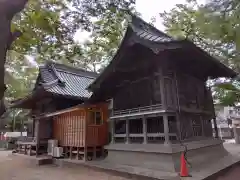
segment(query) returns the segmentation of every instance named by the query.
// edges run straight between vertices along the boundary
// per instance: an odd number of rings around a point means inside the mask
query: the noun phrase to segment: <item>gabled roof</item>
[[[193,43],[187,39],[183,40],[179,40],[175,39],[160,31],[140,18],[132,15],[132,21],[128,24],[127,30],[119,48],[112,60],[109,64],[99,76],[95,80],[88,88],[94,92],[100,87],[100,85],[106,78],[111,76],[111,73],[115,72],[116,67],[118,63],[122,60],[124,60],[124,56],[125,50],[129,47],[133,46],[135,44],[139,44],[145,47],[150,49],[154,54],[158,54],[161,51],[179,49],[185,49],[186,58],[189,52],[194,52],[196,57],[193,61],[191,61],[192,65],[199,69],[196,62],[204,64],[212,64],[210,69],[214,68],[215,72],[213,73],[209,70],[207,75],[213,78],[222,77],[234,77],[238,74],[227,67],[219,61],[211,56],[209,54],[202,50]],[[188,51],[187,53],[186,49],[190,49]],[[185,61],[182,59],[179,61]],[[198,60],[201,59],[201,61]]]
[[[144,21],[138,17],[134,16],[132,16],[132,21],[129,25],[135,34],[141,38],[145,40],[148,40],[154,42],[160,43],[164,42],[168,42],[175,41],[175,39],[160,31],[154,27]]]
[[[20,108],[28,108],[32,107],[35,102],[47,96],[55,95],[64,97],[69,99],[78,100],[84,101],[90,97],[92,93],[85,89],[94,81],[94,80],[98,75],[97,73],[91,72],[81,69],[75,68],[61,64],[56,63],[48,61],[43,65],[39,67],[39,74],[36,81],[35,87],[31,93],[24,97],[16,100],[12,102],[10,107],[15,108],[15,107]]]
[[[47,62],[45,65],[40,67],[39,70],[40,82],[42,86],[47,92],[59,95],[66,96],[70,97],[83,98],[83,99],[88,98],[91,96],[91,92],[85,89],[92,83],[97,76],[97,73],[86,71],[82,69],[79,69],[64,65],[51,62]]]

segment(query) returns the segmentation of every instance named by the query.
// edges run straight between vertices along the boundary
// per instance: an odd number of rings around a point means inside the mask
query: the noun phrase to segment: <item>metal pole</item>
[[[22,138],[23,125],[23,120],[21,118],[21,127],[20,128],[21,136]]]
[[[15,120],[16,110],[14,108],[13,113],[13,117],[12,128],[12,132],[16,131],[15,130]]]
[[[215,133],[215,138],[219,138],[218,130],[216,121],[216,117],[214,117],[213,120]]]

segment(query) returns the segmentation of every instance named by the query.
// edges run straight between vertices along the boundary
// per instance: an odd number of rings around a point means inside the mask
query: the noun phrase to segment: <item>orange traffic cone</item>
[[[187,163],[183,152],[181,155],[180,164],[181,162],[180,166],[181,164],[180,171],[180,176],[183,177],[190,177],[187,166]]]

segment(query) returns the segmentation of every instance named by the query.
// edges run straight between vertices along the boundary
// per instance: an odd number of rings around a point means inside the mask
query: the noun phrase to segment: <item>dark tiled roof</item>
[[[92,93],[85,89],[94,81],[94,80],[97,76],[97,73],[95,73],[83,70],[84,69],[79,69],[64,65],[51,62],[49,62],[39,68],[39,72],[41,77],[41,81],[44,88],[47,92],[53,93],[59,95],[68,96],[78,98],[88,98],[90,97]]]
[[[88,89],[93,90],[93,88],[97,83],[101,83],[101,80],[105,79],[106,76],[112,72],[111,68],[113,68],[121,58],[119,58],[121,53],[125,53],[120,49],[124,49],[125,46],[128,46],[129,41],[132,41],[135,45],[135,43],[139,43],[153,50],[153,49],[158,48],[159,45],[162,44],[174,42],[178,42],[178,40],[174,39],[175,38],[169,36],[163,32],[154,27],[140,18],[132,14],[131,21],[128,25],[127,31],[126,31],[119,48],[112,60],[111,60],[109,64],[104,70],[94,81],[88,88]]]
[[[154,42],[168,42],[175,41],[175,39],[160,31],[154,27],[144,21],[138,17],[134,16],[132,16],[132,21],[130,25],[132,29],[136,34],[138,36],[143,39],[148,40]]]
[[[104,70],[94,81],[88,88],[96,94],[97,91],[100,91],[100,84],[104,81],[109,77],[111,77],[112,73],[117,73],[114,70],[121,60],[125,61],[124,55],[127,49],[135,44],[140,44],[148,48],[154,52],[152,53],[158,54],[161,50],[176,49],[181,49],[189,52],[191,51],[196,54],[199,58],[201,56],[203,60],[196,59],[191,62],[196,65],[196,62],[210,64],[218,69],[218,72],[210,74],[208,75],[215,78],[220,77],[232,77],[236,76],[236,73],[230,69],[219,62],[219,61],[212,57],[207,53],[202,50],[190,41],[186,39],[182,40],[178,40],[171,37],[146,22],[140,18],[132,14],[131,22],[128,26],[124,37],[115,55],[108,65]]]

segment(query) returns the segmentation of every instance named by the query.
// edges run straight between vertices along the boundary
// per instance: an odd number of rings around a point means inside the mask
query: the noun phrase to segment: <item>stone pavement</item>
[[[12,152],[6,151],[0,151],[0,179],[3,180],[62,180],[60,179],[69,180],[128,180],[127,178],[119,177],[108,174],[103,172],[98,172],[87,168],[81,167],[83,168],[73,168],[75,167],[61,169],[55,166],[34,166],[30,164],[22,158],[19,158],[15,156],[10,156],[8,155]]]
[[[119,177],[116,175],[109,174],[104,172],[95,171],[95,170],[84,167],[73,167],[59,168],[55,166],[34,166],[28,163],[23,158],[19,158],[15,156],[7,156],[12,152],[6,151],[0,151],[0,179],[3,180],[57,180],[61,179],[68,180],[80,180],[78,179],[85,180],[129,180],[130,178],[123,177]],[[231,169],[225,174],[220,177],[209,180],[229,180],[227,179],[235,180],[239,180],[240,174],[240,165]],[[224,145],[227,150],[236,156],[240,156],[240,146],[227,141]],[[189,179],[194,180],[200,178],[201,173],[197,174],[199,175]],[[212,167],[207,170],[211,172]],[[188,180],[188,178],[184,178],[183,180]]]
[[[229,140],[225,142],[224,145],[225,149],[226,149],[231,153],[235,155],[236,155],[240,156],[240,144],[236,144],[235,145],[234,140]]]

